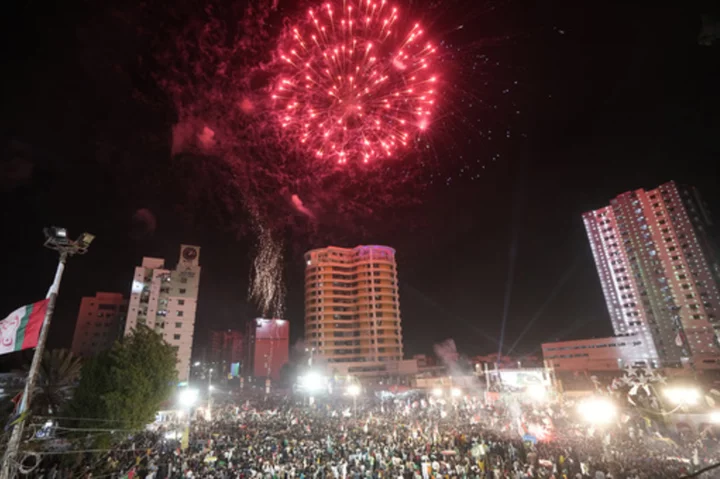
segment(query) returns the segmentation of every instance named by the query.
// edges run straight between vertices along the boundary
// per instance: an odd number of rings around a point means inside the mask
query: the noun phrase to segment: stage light
[[[547,389],[542,385],[531,385],[527,387],[526,392],[531,399],[538,401],[544,401],[547,397]]]

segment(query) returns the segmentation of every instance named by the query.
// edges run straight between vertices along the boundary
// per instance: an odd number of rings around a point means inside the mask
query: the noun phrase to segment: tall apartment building
[[[388,371],[388,363],[398,363],[403,360],[403,347],[395,250],[386,246],[369,245],[352,248],[329,247],[306,252],[305,293],[305,338],[308,346],[315,349],[314,354],[320,357],[338,372],[355,375],[371,375]]]
[[[161,334],[166,342],[177,349],[177,368],[179,381],[188,380],[192,347],[200,274],[199,255],[200,247],[181,244],[179,262],[174,270],[166,269],[163,259],[143,257],[142,266],[136,267],[133,280],[125,330],[126,335],[139,324],[143,324]]]
[[[702,363],[715,363],[720,355],[717,331],[720,327],[718,320],[720,266],[708,232],[714,226],[707,209],[696,190],[670,182],[648,191],[641,189],[624,193],[610,201],[610,205],[582,215],[616,336],[633,336],[632,347],[641,350],[646,362],[658,366],[696,365],[702,368]]]
[[[82,297],[71,348],[74,354],[85,357],[92,357],[103,351],[110,349],[116,340],[122,337],[128,302],[121,293],[98,292],[94,297]]]

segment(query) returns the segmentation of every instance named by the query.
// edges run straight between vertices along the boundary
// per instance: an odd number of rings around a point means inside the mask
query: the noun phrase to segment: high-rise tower
[[[305,254],[306,265],[305,280],[305,337],[307,346],[315,349],[314,354],[322,358],[335,368],[344,370],[349,374],[371,373],[388,370],[385,363],[402,361],[403,349],[395,250],[387,246],[367,245],[350,249],[334,247],[312,250]]]
[[[680,187],[673,182],[668,182],[651,191],[639,190],[623,193],[611,201],[609,206],[583,214],[584,221],[616,336],[634,336],[633,345],[642,348],[648,364],[674,366],[684,363],[714,363],[720,355],[720,347],[717,336],[720,325],[718,321],[720,264],[708,232],[713,226],[708,210],[694,188]]]
[[[174,270],[165,269],[164,260],[156,258],[143,258],[142,265],[136,268],[132,286],[125,328],[126,336],[138,324],[143,324],[161,334],[166,342],[177,349],[177,368],[179,381],[188,380],[194,330],[200,272],[199,259],[200,247],[181,244],[179,262]]]
[[[122,336],[125,317],[127,312],[128,300],[119,293],[98,292],[95,296],[82,298],[74,333],[71,349],[74,354],[86,357],[92,357],[103,351],[111,349],[115,341]]]

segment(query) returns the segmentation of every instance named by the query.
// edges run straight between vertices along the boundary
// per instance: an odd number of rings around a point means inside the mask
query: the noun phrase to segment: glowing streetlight
[[[353,400],[353,415],[357,417],[357,406],[356,404],[358,395],[360,394],[361,390],[360,386],[357,384],[350,384],[347,388],[347,394],[351,396]]]
[[[580,402],[577,407],[577,411],[586,422],[597,425],[607,424],[613,421],[617,415],[617,408],[615,404],[607,398],[601,397],[591,397]]]
[[[310,372],[300,377],[300,384],[302,388],[310,393],[318,392],[325,388],[327,380],[324,376],[316,372]]]
[[[456,398],[461,396],[462,395],[462,391],[458,388],[452,388],[450,392],[451,392],[451,396]]]
[[[198,390],[194,389],[185,389],[180,392],[179,397],[179,402],[183,407],[189,408],[193,406],[197,402],[199,395]]]
[[[432,395],[436,397],[442,397],[443,395],[443,391],[441,388],[437,387],[432,389]]]
[[[710,421],[715,424],[720,424],[720,411],[716,410],[717,411],[712,411],[710,414]]]
[[[692,387],[670,387],[663,390],[664,396],[673,404],[679,406],[689,406],[697,404],[701,396],[699,389]]]
[[[312,367],[312,362],[314,351],[315,353],[316,348],[312,347],[313,348],[305,348],[305,352],[309,353],[308,364],[308,366]]]
[[[181,449],[186,450],[189,444],[189,435],[191,416],[190,411],[192,407],[197,401],[199,397],[199,391],[196,389],[185,388],[179,392],[178,401],[181,406],[187,410],[187,418],[185,422],[184,428],[181,441]]]

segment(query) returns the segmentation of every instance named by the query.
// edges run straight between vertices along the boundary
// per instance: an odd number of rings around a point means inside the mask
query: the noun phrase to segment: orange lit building
[[[128,300],[119,293],[98,292],[94,297],[82,297],[74,333],[71,350],[74,354],[85,357],[91,357],[111,348],[114,342],[122,336],[124,328],[124,323],[127,312]]]
[[[403,359],[403,348],[395,249],[386,246],[368,245],[351,248],[330,247],[308,251],[305,255],[306,266],[305,279],[305,335],[306,345],[315,350],[315,354],[337,373],[358,376],[372,376],[390,374],[398,368]]]

